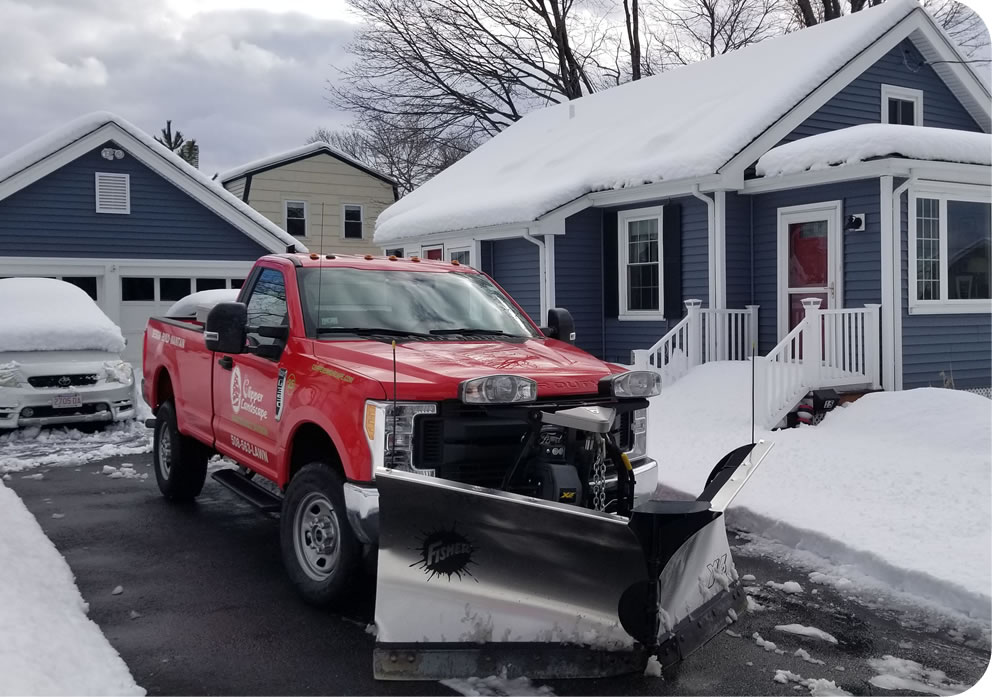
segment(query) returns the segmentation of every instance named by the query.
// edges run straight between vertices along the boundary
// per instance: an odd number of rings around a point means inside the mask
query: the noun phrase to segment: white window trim
[[[468,243],[458,246],[451,246],[449,245],[445,253],[446,258],[449,262],[452,260],[455,253],[467,252],[469,260],[466,265],[473,267],[475,266],[474,262],[473,245]]]
[[[618,244],[618,259],[619,309],[618,319],[622,321],[664,321],[664,253],[663,238],[664,234],[662,214],[663,206],[633,209],[619,212],[617,224]],[[629,310],[627,272],[629,248],[628,235],[628,225],[632,222],[656,219],[658,224],[659,309],[654,311]]]
[[[910,187],[908,200],[907,263],[908,314],[913,315],[940,314],[992,314],[992,299],[948,299],[947,238],[947,200],[992,203],[992,188],[985,186],[957,185],[949,183],[928,182]],[[916,210],[918,198],[939,200],[940,270],[940,300],[917,300]]]
[[[906,101],[910,101],[914,103],[914,126],[923,126],[923,102],[924,94],[922,90],[886,84],[881,84],[881,123],[885,124],[889,124],[889,112],[888,105],[889,99],[897,99]]]
[[[442,259],[444,259],[444,245],[422,245],[420,251],[420,258],[424,260],[428,260],[427,252],[432,250],[439,249],[442,251]]]
[[[364,205],[356,203],[341,203],[341,238],[347,240],[354,240],[356,241],[365,239],[364,232],[365,215],[364,212]],[[359,209],[361,217],[362,234],[360,238],[346,237],[346,223],[345,212],[347,207],[356,207]]]
[[[405,258],[405,247],[382,247],[384,256],[390,256],[390,251],[399,251],[400,253],[399,255],[395,255],[399,258]]]
[[[301,236],[293,236],[299,239],[306,239],[310,237],[309,232],[309,206],[307,201],[299,199],[283,199],[283,228],[289,235],[288,226],[288,208],[289,204],[303,204],[304,218],[304,228],[305,234]]]
[[[125,215],[130,214],[130,185],[129,174],[117,172],[95,172],[94,184],[95,188],[95,213],[108,214]],[[117,178],[123,179],[125,190],[125,200],[126,206],[124,210],[110,209],[101,207],[100,196],[100,177]]]

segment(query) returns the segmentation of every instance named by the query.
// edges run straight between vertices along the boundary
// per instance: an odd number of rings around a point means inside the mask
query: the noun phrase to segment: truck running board
[[[282,499],[249,479],[235,469],[222,469],[211,473],[213,479],[265,513],[278,513],[281,509]]]

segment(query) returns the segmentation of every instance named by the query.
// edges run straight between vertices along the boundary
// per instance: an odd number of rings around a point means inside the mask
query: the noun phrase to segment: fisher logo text
[[[416,566],[424,570],[429,576],[429,580],[441,575],[447,576],[449,581],[453,575],[462,580],[463,575],[473,576],[468,567],[474,563],[473,556],[477,550],[468,539],[453,529],[440,530],[426,535],[423,539],[419,548],[421,559],[409,566]]]
[[[230,387],[230,395],[231,403],[234,414],[244,411],[264,420],[268,417],[268,411],[260,406],[264,395],[254,390],[247,378],[242,378],[240,368],[236,366],[233,370]]]

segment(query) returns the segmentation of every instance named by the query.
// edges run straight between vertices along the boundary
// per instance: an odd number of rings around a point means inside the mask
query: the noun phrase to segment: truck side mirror
[[[551,308],[548,312],[548,327],[542,328],[542,332],[548,337],[558,339],[565,342],[574,344],[576,337],[574,321],[568,310],[561,308]]]
[[[207,349],[211,351],[232,354],[244,353],[246,340],[247,310],[245,303],[235,302],[223,302],[216,305],[211,309],[207,317],[204,336]]]

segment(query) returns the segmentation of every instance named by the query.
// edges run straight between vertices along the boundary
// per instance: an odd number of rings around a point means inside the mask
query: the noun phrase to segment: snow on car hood
[[[60,351],[89,350],[119,353],[125,349],[124,338],[120,330],[83,290],[66,282],[42,278],[0,278],[0,352]]]

